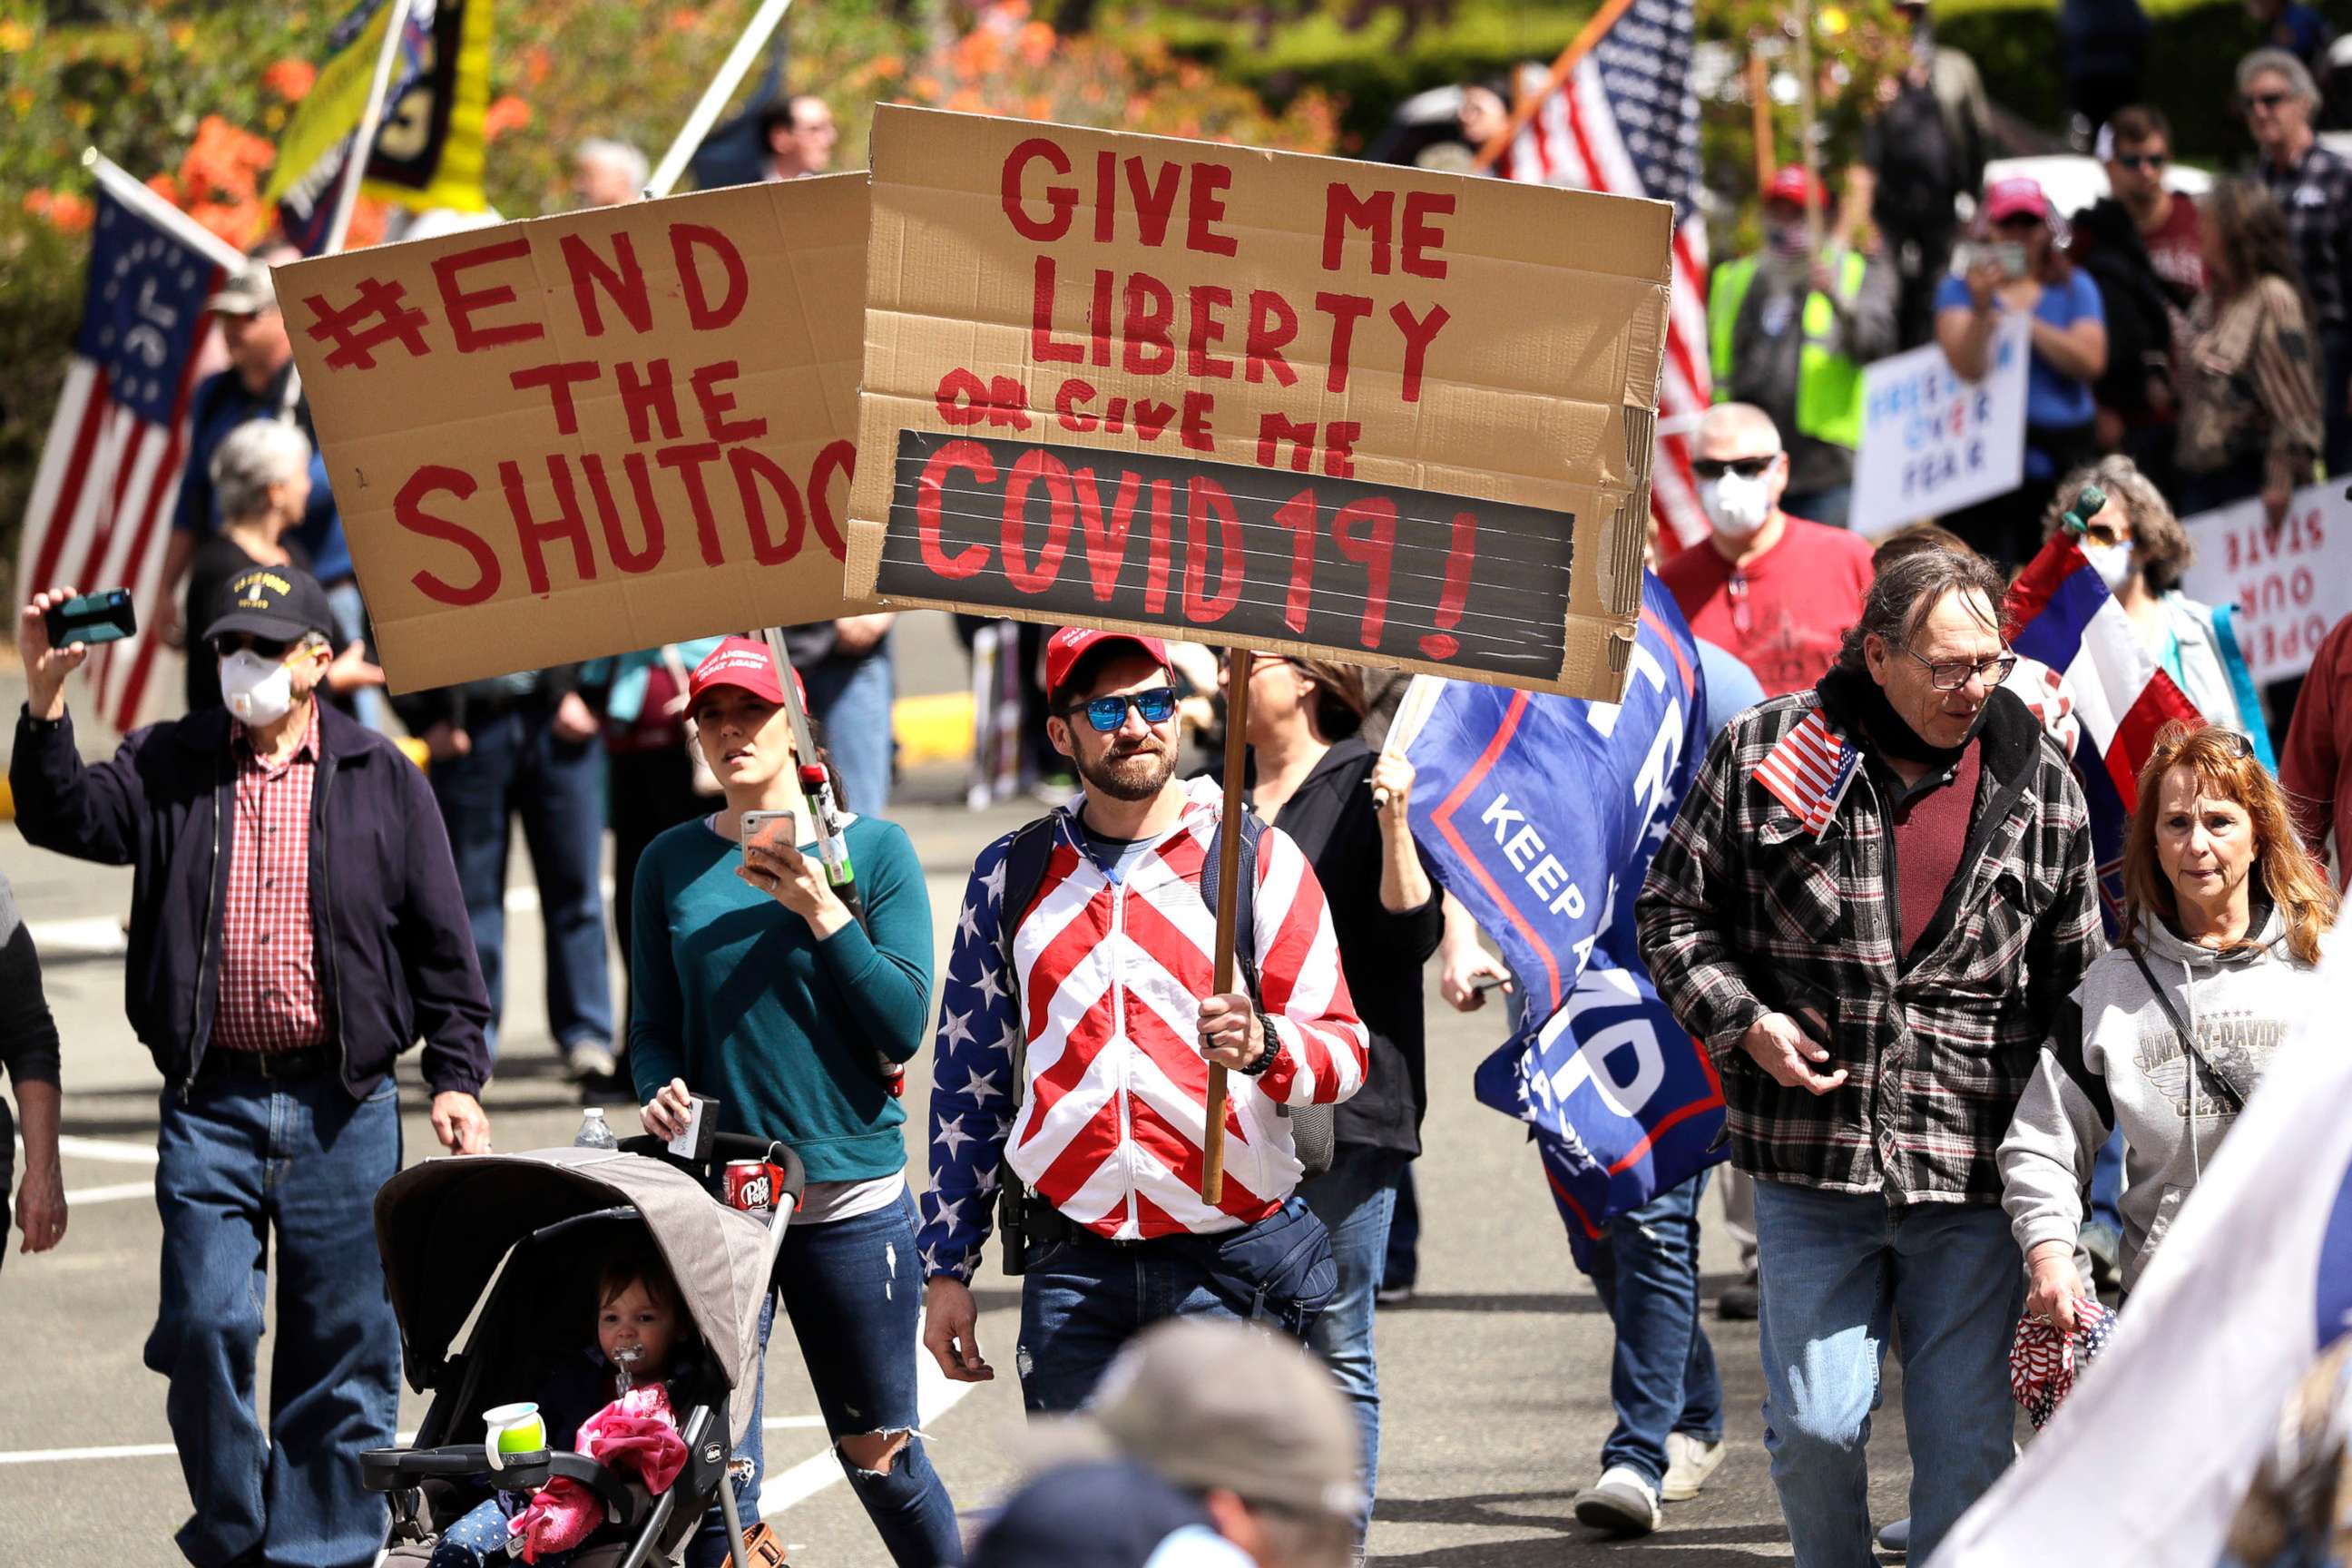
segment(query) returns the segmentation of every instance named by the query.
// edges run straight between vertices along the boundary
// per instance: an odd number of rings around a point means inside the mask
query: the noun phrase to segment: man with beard
[[[969,884],[942,991],[931,1112],[931,1177],[919,1247],[927,1285],[925,1342],[950,1380],[977,1383],[995,1375],[977,1343],[971,1280],[998,1206],[1006,1230],[1007,1271],[1024,1276],[1017,1363],[1032,1414],[1078,1409],[1122,1344],[1154,1321],[1179,1316],[1261,1317],[1303,1341],[1337,1286],[1328,1234],[1294,1191],[1302,1171],[1286,1108],[1343,1101],[1364,1083],[1370,1039],[1350,1002],[1324,895],[1297,845],[1258,821],[1226,824],[1214,783],[1174,780],[1179,731],[1168,651],[1160,638],[1064,627],[1045,646],[1050,736],[1083,780],[1080,800],[1001,839],[982,853]],[[1214,993],[1214,867],[1223,832],[1243,835],[1235,986]],[[1229,1069],[1224,1184],[1216,1205],[1200,1196],[1209,1064]]]

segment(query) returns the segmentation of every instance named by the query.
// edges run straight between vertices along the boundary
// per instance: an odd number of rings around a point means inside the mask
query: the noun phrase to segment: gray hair
[[[1719,431],[1753,431],[1770,436],[1773,451],[1781,450],[1784,444],[1776,423],[1766,410],[1753,404],[1738,402],[1723,402],[1711,405],[1701,416],[1695,436],[1695,444]]]
[[[2120,503],[2130,513],[2133,548],[2137,564],[2150,589],[2160,594],[2177,586],[2194,559],[2194,547],[2171,506],[2157,485],[2126,456],[2112,455],[2068,474],[2044,512],[2044,537],[2057,533],[2074,498],[2086,484],[2098,486],[2108,497],[2110,505]]]
[[[216,450],[208,468],[222,518],[233,521],[258,517],[268,507],[269,487],[293,479],[307,471],[311,457],[310,442],[295,426],[274,417],[250,420],[233,427]]]
[[[580,143],[574,153],[575,161],[606,163],[615,165],[625,174],[629,186],[642,192],[651,172],[646,155],[633,144],[612,138],[588,138]]]
[[[2291,92],[2306,104],[2316,104],[2321,98],[2315,79],[2305,64],[2291,52],[2280,47],[2265,47],[2252,51],[2241,60],[2236,72],[2236,88],[2242,97],[2249,93],[2252,80],[2263,74],[2277,74],[2286,79]]]
[[[1875,635],[1891,647],[1907,647],[1930,612],[1950,592],[1982,596],[1993,608],[1997,621],[2007,586],[1993,563],[1972,551],[1933,548],[1916,550],[1886,563],[1875,575],[1866,595],[1861,619],[1844,632],[1836,666],[1857,674],[1867,670],[1864,648],[1867,637]]]

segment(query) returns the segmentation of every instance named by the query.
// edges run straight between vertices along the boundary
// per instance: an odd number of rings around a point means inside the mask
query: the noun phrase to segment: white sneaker
[[[1645,1535],[1655,1531],[1663,1521],[1657,1495],[1646,1479],[1629,1467],[1619,1465],[1606,1470],[1594,1486],[1578,1494],[1573,1502],[1574,1516],[1580,1523],[1626,1537]]]
[[[1667,1467],[1660,1490],[1662,1501],[1685,1501],[1697,1496],[1725,1458],[1725,1443],[1720,1439],[1708,1441],[1686,1433],[1670,1433],[1665,1441]]]

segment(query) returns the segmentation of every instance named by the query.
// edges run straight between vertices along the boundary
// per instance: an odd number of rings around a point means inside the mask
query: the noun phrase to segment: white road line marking
[[[66,1198],[69,1206],[82,1206],[124,1201],[152,1196],[155,1189],[152,1182],[113,1184],[67,1192]]]
[[[108,1163],[152,1166],[159,1164],[159,1154],[155,1146],[95,1139],[72,1135],[63,1135],[58,1138],[59,1152],[63,1155]]]
[[[761,1512],[763,1518],[773,1519],[846,1477],[831,1446],[782,1472],[771,1472],[763,1478],[761,1489]],[[917,1355],[919,1388],[919,1426],[929,1427],[980,1385],[949,1381],[927,1352]]]
[[[175,1457],[179,1450],[173,1443],[152,1443],[0,1452],[0,1467],[46,1463],[73,1463],[100,1460],[152,1458]],[[762,1422],[768,1430],[822,1429],[824,1418],[814,1415],[770,1417]],[[396,1442],[403,1446],[413,1444],[417,1435],[414,1431],[396,1434]],[[152,1187],[140,1187],[139,1193],[152,1193]],[[69,1202],[84,1201],[68,1194]],[[824,1457],[830,1462],[830,1452]]]
[[[37,949],[46,956],[88,957],[117,955],[127,952],[127,937],[119,917],[94,916],[27,922],[26,928]]]

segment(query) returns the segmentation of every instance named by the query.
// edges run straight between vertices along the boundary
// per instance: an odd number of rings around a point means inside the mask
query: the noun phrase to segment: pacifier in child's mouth
[[[625,1388],[634,1386],[635,1380],[635,1368],[644,1360],[645,1352],[642,1345],[630,1345],[618,1348],[613,1352],[613,1359],[621,1374]]]

